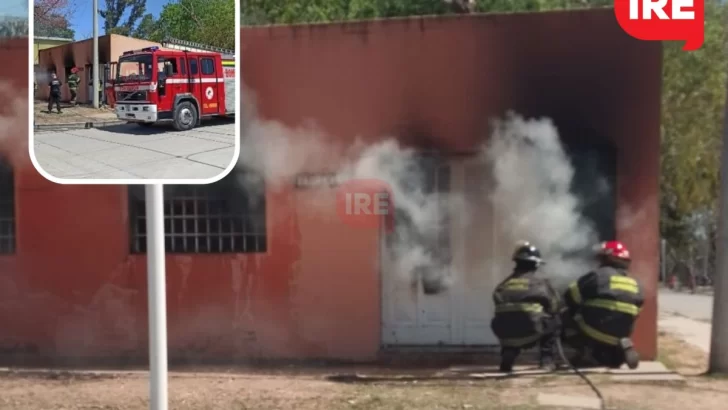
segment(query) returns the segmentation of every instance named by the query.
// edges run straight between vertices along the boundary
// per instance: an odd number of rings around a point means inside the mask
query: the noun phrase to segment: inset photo
[[[30,154],[36,168],[45,178],[60,183],[134,184],[139,183],[200,183],[213,182],[228,173],[236,163],[239,152],[236,121],[239,81],[236,66],[236,0],[172,0],[121,2],[90,0],[66,0],[58,2],[34,2],[32,31],[34,46],[31,51],[33,88]]]

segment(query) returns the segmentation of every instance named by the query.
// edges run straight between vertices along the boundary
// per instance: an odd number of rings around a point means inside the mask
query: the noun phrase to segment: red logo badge
[[[632,37],[642,40],[660,40],[686,41],[682,50],[693,51],[699,49],[704,41],[704,0],[615,0],[614,7],[617,20],[624,31]]]

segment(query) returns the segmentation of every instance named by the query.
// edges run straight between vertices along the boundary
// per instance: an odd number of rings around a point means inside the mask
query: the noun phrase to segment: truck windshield
[[[152,62],[153,56],[149,54],[141,54],[135,55],[121,57],[118,62],[117,75],[117,83],[124,83],[146,81],[151,81],[153,72],[152,67]]]

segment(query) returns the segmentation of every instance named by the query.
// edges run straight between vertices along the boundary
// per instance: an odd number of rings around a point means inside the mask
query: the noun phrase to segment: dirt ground
[[[573,375],[553,375],[530,378],[495,380],[445,380],[424,376],[416,380],[403,381],[393,380],[368,384],[333,382],[320,369],[309,371],[271,371],[234,369],[224,373],[171,373],[169,383],[169,408],[177,410],[227,409],[284,410],[327,410],[346,409],[388,410],[521,409],[536,409],[536,397],[539,392],[594,396],[588,387]],[[26,374],[5,371],[0,376],[0,409],[46,410],[117,409],[147,409],[148,381],[145,373],[101,373],[87,374],[64,372]],[[682,410],[687,408],[695,410],[724,408],[728,395],[728,379],[703,376],[707,359],[705,354],[666,334],[660,334],[661,359],[669,367],[687,376],[686,384],[622,384],[608,381],[601,376],[591,376],[606,398],[611,409],[628,410]]]
[[[41,125],[54,124],[84,123],[87,122],[104,121],[117,120],[113,110],[107,107],[96,109],[87,104],[72,106],[67,102],[62,102],[61,107],[62,113],[57,113],[55,106],[52,113],[47,112],[47,101],[35,101],[34,108],[34,116],[35,124]]]

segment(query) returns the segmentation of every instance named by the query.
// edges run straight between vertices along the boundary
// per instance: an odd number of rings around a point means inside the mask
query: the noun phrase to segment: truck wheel
[[[173,122],[174,128],[179,131],[184,131],[192,129],[197,124],[198,118],[198,114],[194,105],[189,101],[183,101],[175,108]]]

